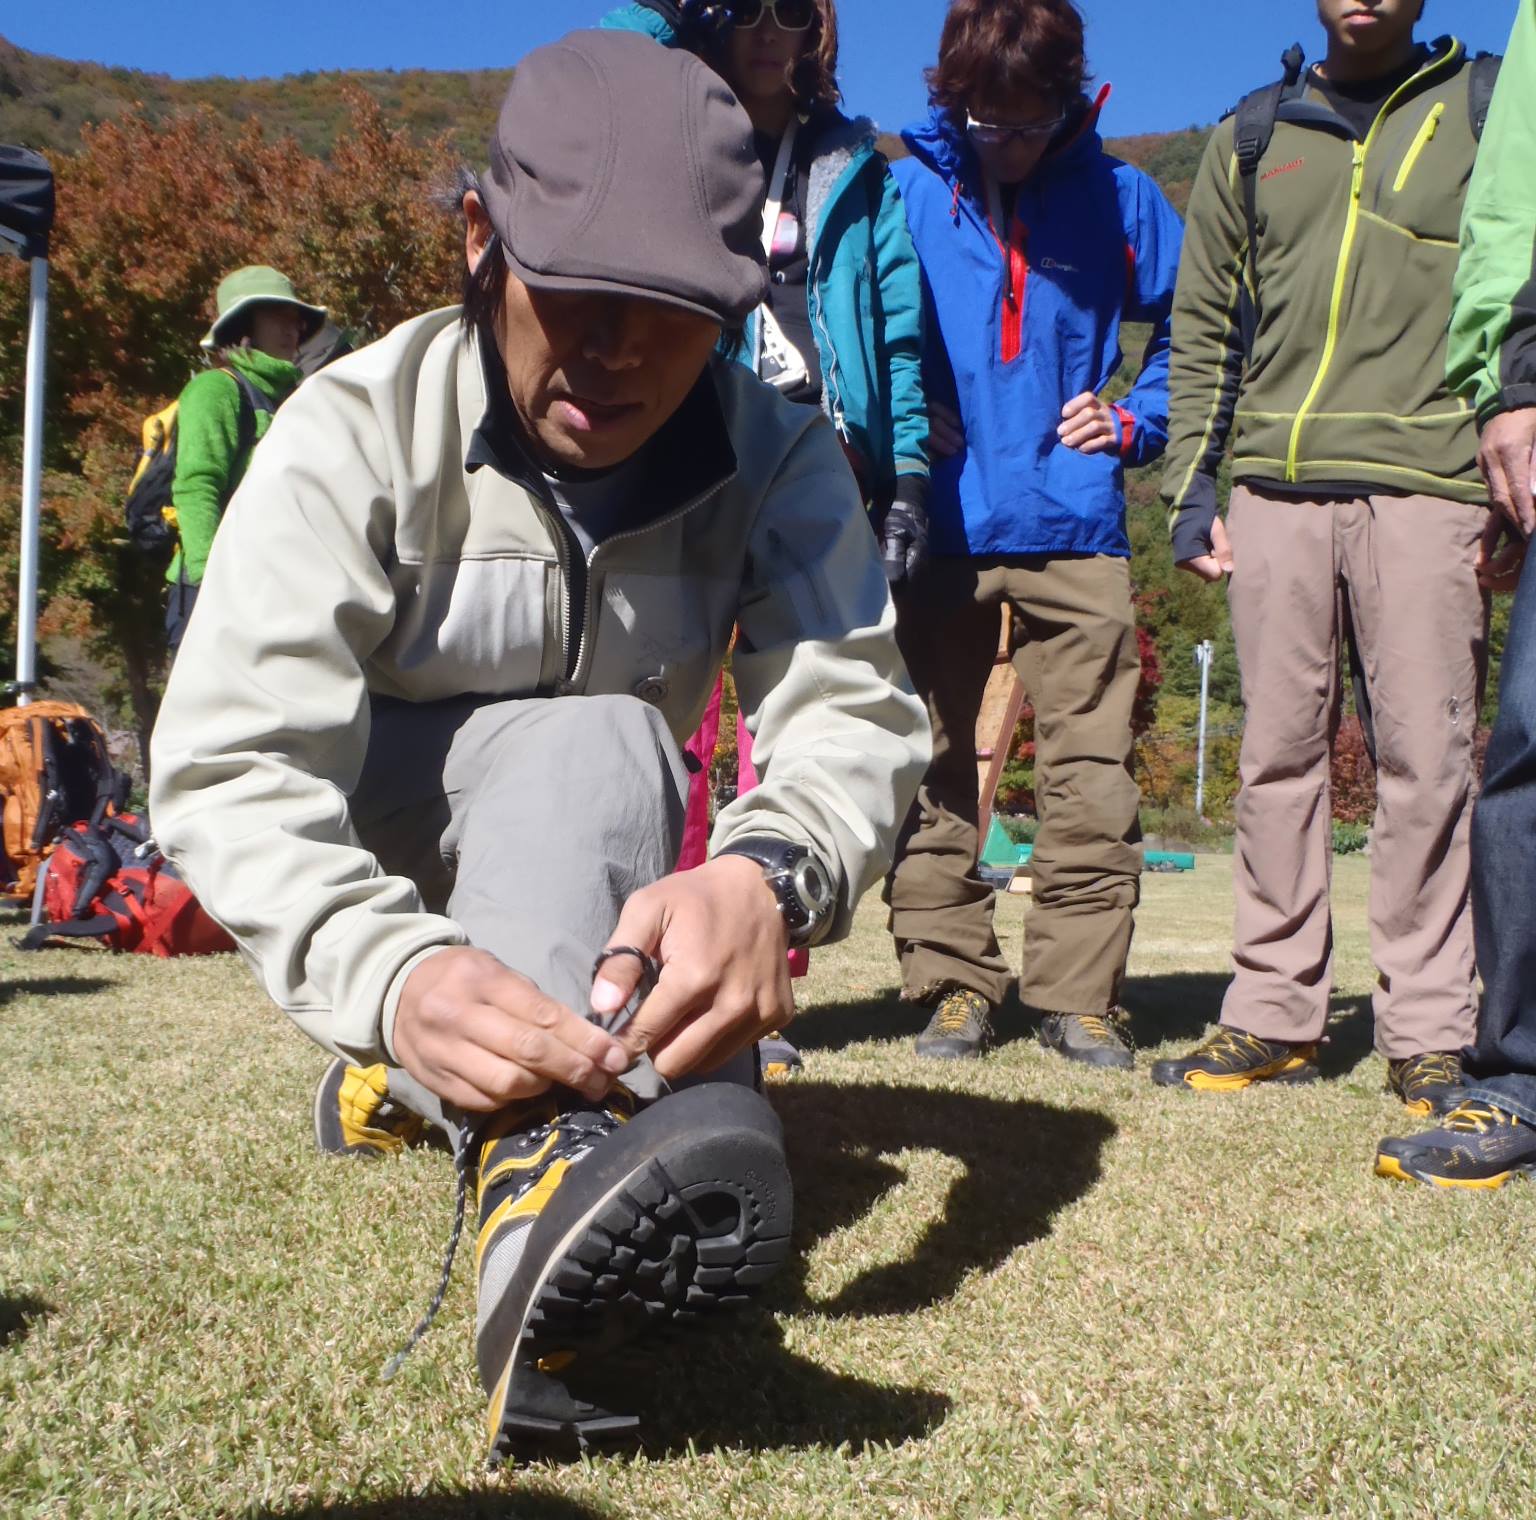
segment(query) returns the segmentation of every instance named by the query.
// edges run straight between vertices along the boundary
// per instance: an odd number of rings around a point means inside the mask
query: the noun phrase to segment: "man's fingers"
[[[1064,420],[1068,420],[1089,409],[1096,408],[1099,404],[1097,395],[1090,391],[1085,391],[1072,398],[1063,405],[1061,414]]]
[[[609,942],[609,948],[621,946],[637,949],[654,957],[659,946],[664,925],[664,912],[660,895],[646,889],[631,896],[625,904]],[[592,1011],[606,1015],[616,1013],[628,1003],[638,989],[644,970],[641,961],[632,955],[616,955],[605,960],[594,981],[590,1001]]]
[[[597,1026],[562,1008],[559,1021],[547,1028],[515,1018],[504,1009],[490,1004],[478,1004],[465,1009],[460,1030],[466,1043],[484,1052],[488,1063],[484,1072],[468,1069],[460,1073],[490,1093],[513,1078],[503,1066],[510,1065],[544,1079],[583,1091],[603,1087],[631,1063],[620,1045]]]
[[[622,1043],[632,1055],[646,1053],[686,1020],[709,1009],[713,1000],[714,986],[708,981],[690,973],[676,962],[664,967],[657,985],[621,1036]]]

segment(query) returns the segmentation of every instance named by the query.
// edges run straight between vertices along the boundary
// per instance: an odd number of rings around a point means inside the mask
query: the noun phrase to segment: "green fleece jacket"
[[[1249,352],[1242,334],[1244,291],[1254,300],[1233,117],[1221,123],[1208,145],[1192,194],[1173,317],[1169,442],[1163,484],[1177,561],[1210,551],[1210,527],[1217,509],[1216,476],[1235,420],[1234,479],[1290,485],[1358,483],[1464,501],[1485,501],[1472,408],[1446,387],[1446,337],[1462,207],[1477,151],[1469,101],[1469,58],[1461,42],[1446,37],[1435,43],[1423,68],[1389,98],[1363,143],[1334,111],[1310,74],[1300,97],[1286,104],[1258,169],[1257,320]]]
[[[168,581],[200,584],[223,511],[244,475],[252,451],[241,447],[240,412],[244,402],[238,385],[224,369],[208,369],[195,376],[182,391],[177,408],[176,464],[171,499],[177,516],[179,547],[167,573]],[[302,376],[295,365],[255,349],[229,349],[225,354],[228,364],[279,405],[297,386]],[[272,420],[271,413],[255,410],[254,440],[261,440]]]
[[[1448,350],[1450,386],[1475,407],[1480,424],[1503,411],[1536,406],[1536,0],[1521,0],[1466,202]]]

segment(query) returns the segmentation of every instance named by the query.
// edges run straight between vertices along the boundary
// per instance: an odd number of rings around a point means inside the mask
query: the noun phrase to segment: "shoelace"
[[[963,1033],[972,1019],[980,1017],[980,1010],[975,1006],[980,999],[974,994],[954,993],[941,1000],[937,1010],[937,1026],[939,1031],[946,1034]]]
[[[382,1381],[391,1381],[431,1328],[445,1299],[463,1230],[470,1177],[477,1172],[482,1129],[494,1115],[475,1116],[462,1126],[454,1156],[456,1178],[454,1216],[437,1287],[427,1308],[400,1349],[393,1354],[382,1371]],[[641,963],[641,975],[634,995],[626,1005],[605,1020],[594,1013],[590,1018],[611,1035],[618,1035],[633,1018],[659,981],[660,967],[652,957],[635,947],[618,946],[605,949],[595,960],[592,973],[593,981],[607,960],[620,956],[633,957]]]
[[[1405,1088],[1415,1089],[1430,1085],[1456,1085],[1461,1083],[1463,1076],[1459,1058],[1451,1053],[1431,1053],[1418,1058],[1406,1073]]]
[[[1272,1060],[1268,1045],[1257,1037],[1243,1031],[1221,1027],[1206,1043],[1197,1054],[1225,1063],[1229,1070],[1234,1069],[1255,1056]]]
[[[1464,1103],[1445,1117],[1442,1127],[1452,1131],[1480,1135],[1485,1134],[1492,1128],[1504,1127],[1516,1122],[1512,1117],[1493,1107]]]
[[[1079,1015],[1079,1021],[1084,1030],[1093,1038],[1121,1044],[1125,1043],[1124,1032],[1111,1013],[1103,1015]]]

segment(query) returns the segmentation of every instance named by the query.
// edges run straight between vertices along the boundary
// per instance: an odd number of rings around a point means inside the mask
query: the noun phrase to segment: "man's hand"
[[[696,1071],[712,1071],[771,1030],[788,1025],[794,1013],[787,958],[788,934],[774,894],[756,861],[727,854],[695,869],[670,876],[633,895],[624,907],[609,944],[635,946],[660,960],[660,981],[620,1038],[634,1055],[648,1053],[661,1077],[671,1080]],[[639,984],[640,968],[630,957],[608,960],[593,987],[593,1011],[609,1015],[625,1005]]]
[[[957,411],[940,403],[929,400],[927,406],[930,428],[928,442],[929,452],[935,458],[947,458],[958,454],[965,449],[966,443],[962,420]]]
[[[1527,540],[1536,529],[1536,503],[1533,499],[1533,476],[1536,472],[1536,406],[1495,415],[1482,431],[1478,462],[1495,506]]]
[[[469,1112],[491,1112],[515,1100],[534,1096],[559,1083],[596,1100],[633,1061],[618,1041],[545,994],[527,978],[510,970],[487,951],[455,946],[428,956],[411,972],[401,993],[393,1033],[394,1054],[402,1066],[437,1095]]]
[[[1212,521],[1211,530],[1212,553],[1177,562],[1177,568],[1187,571],[1208,582],[1218,582],[1233,571],[1233,556],[1224,523],[1218,516]]]
[[[1120,421],[1113,408],[1090,391],[1082,393],[1066,403],[1062,410],[1063,421],[1058,428],[1058,437],[1065,446],[1083,454],[1094,454],[1118,449],[1121,437]]]
[[[1477,581],[1481,588],[1490,592],[1513,591],[1518,584],[1527,549],[1527,541],[1499,511],[1492,511],[1481,539],[1476,566]]]

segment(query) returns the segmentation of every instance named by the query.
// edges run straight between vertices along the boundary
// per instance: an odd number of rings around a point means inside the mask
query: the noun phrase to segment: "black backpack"
[[[175,547],[177,535],[164,513],[171,507],[176,464],[177,418],[179,401],[146,418],[142,426],[142,451],[123,508],[129,539],[144,553],[167,559]],[[232,369],[225,371],[236,383],[240,399],[238,447],[241,458],[256,444],[256,412],[275,413],[278,404],[242,375]]]

